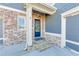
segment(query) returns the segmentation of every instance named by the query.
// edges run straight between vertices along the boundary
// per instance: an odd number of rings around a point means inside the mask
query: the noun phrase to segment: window
[[[25,29],[26,23],[25,17],[23,16],[18,16],[17,19],[17,25],[18,29]]]

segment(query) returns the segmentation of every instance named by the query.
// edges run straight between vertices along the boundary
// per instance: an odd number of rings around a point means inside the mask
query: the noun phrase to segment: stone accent
[[[45,40],[46,39],[49,43],[53,43],[59,46],[60,48],[61,41],[61,37],[54,36],[52,35],[46,34]]]
[[[4,29],[4,34],[3,32],[4,36],[4,40],[5,38],[4,43],[6,45],[10,45],[18,43],[23,42],[26,40],[26,32],[27,30],[26,29],[22,30],[19,30],[17,26],[17,16],[25,16],[26,18],[26,15],[24,14],[13,11],[5,9],[0,8],[0,15],[3,19]],[[35,33],[34,29],[35,31],[34,27],[35,21],[34,19],[40,19],[41,21],[42,28],[41,26],[42,30],[42,37],[46,36],[45,35],[44,32],[45,34],[44,30],[45,32],[45,26],[44,21],[45,23],[45,18],[44,14],[37,12],[33,12],[33,16],[32,14],[33,18],[32,24],[33,28],[32,27],[33,32],[32,35],[33,33],[33,38],[35,38],[34,33]]]
[[[30,51],[37,50],[42,51],[47,49],[55,45],[53,44],[52,44],[45,40],[45,38],[39,38],[42,40],[37,41],[33,40],[33,46],[28,48],[29,53]]]
[[[4,34],[3,32],[4,36],[5,41],[4,39],[4,44],[9,45],[16,43],[18,43],[25,40],[26,38],[26,33],[25,35],[26,31],[24,30],[18,31],[19,29],[17,27],[17,20],[16,20],[18,15],[23,16],[25,16],[25,14],[20,13],[13,11],[5,9],[1,9],[0,7],[0,15],[3,19],[4,29]],[[17,34],[14,34],[15,31]]]

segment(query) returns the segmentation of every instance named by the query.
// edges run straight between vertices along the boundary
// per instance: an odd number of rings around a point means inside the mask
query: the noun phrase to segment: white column
[[[44,13],[44,17],[43,22],[44,20],[43,27],[43,32],[44,34],[43,34],[45,38],[45,26],[46,19],[46,15]]]
[[[27,30],[26,33],[26,49],[28,46],[32,46],[32,7],[28,4],[27,3],[26,9],[27,13],[26,11],[26,27],[27,25],[26,30]]]
[[[64,48],[66,45],[66,18],[62,16],[61,17],[61,48]]]

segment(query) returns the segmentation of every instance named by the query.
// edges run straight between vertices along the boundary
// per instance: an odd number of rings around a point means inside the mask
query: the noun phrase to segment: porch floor
[[[34,50],[30,52],[24,51],[25,43],[20,43],[22,44],[17,44],[7,47],[3,47],[5,46],[0,45],[0,56],[79,56],[79,55],[74,53],[72,51],[71,52],[69,48],[59,48],[58,46],[54,45],[47,49],[42,51],[36,50]]]

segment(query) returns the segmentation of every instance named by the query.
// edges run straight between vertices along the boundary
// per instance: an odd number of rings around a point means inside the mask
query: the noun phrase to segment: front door
[[[40,28],[41,30],[40,21],[39,19],[35,19],[35,37],[40,37],[41,35],[41,31]]]

